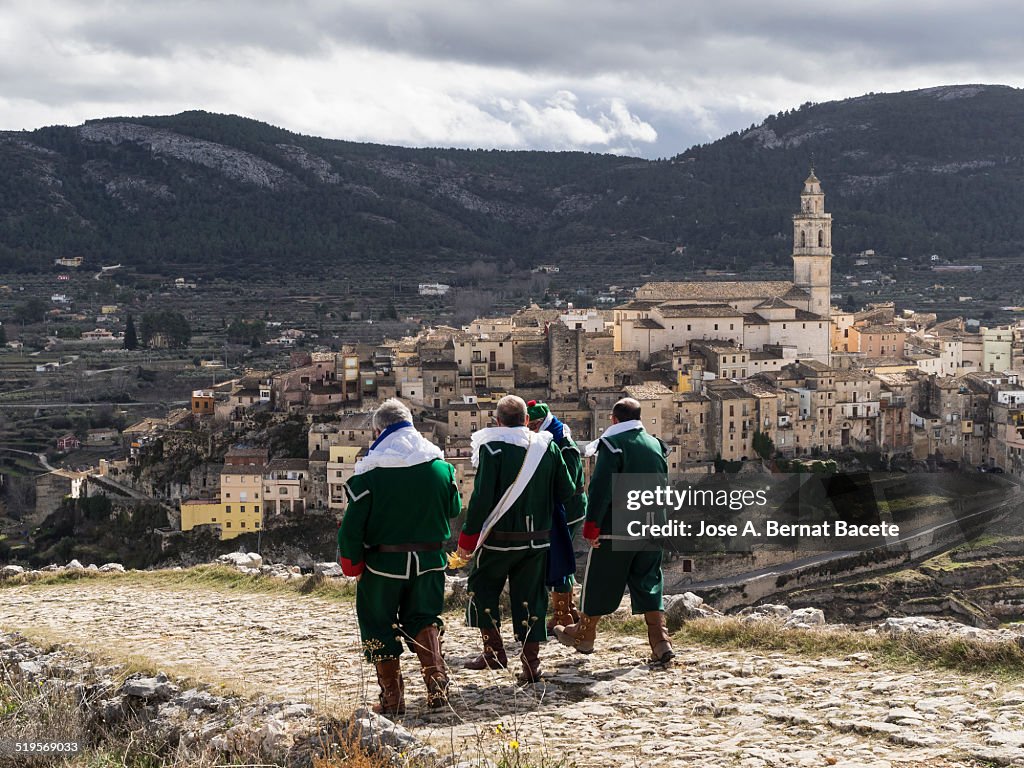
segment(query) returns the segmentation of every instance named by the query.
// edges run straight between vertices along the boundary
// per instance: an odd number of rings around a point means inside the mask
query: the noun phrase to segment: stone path
[[[641,664],[647,650],[644,638],[604,634],[597,653],[584,657],[550,642],[541,652],[549,677],[544,686],[516,687],[512,672],[461,671],[461,662],[477,651],[477,634],[452,618],[444,646],[454,671],[453,712],[429,715],[421,703],[424,688],[410,656],[405,657],[409,712],[401,722],[446,754],[495,756],[513,743],[536,759],[545,753],[550,765],[605,766],[828,766],[855,767],[1024,765],[1024,685],[935,671],[881,672],[869,668],[862,657],[806,659],[786,655],[678,647],[681,664],[669,670],[651,671]],[[372,701],[376,691],[372,670],[360,661],[352,605],[310,597],[155,588],[107,580],[59,586],[0,588],[0,627],[36,631],[73,646],[114,656],[143,658],[166,671],[344,710]]]

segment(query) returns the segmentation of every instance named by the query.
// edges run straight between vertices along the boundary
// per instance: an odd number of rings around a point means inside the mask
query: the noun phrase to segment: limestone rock
[[[789,628],[806,628],[818,626],[824,626],[826,622],[824,614],[822,610],[815,608],[803,608],[792,611],[790,616],[786,619],[785,626]]]
[[[717,615],[718,611],[705,604],[702,598],[691,592],[686,592],[680,595],[667,595],[664,599],[664,604],[666,619],[670,626],[677,627],[686,621],[701,618]]]
[[[105,573],[117,572],[118,573],[124,573],[125,569],[123,565],[119,563],[107,563],[99,567],[99,571]]]
[[[788,606],[781,604],[764,604],[743,609],[739,614],[747,620],[776,619],[787,619],[792,615],[792,611]]]
[[[131,696],[148,701],[153,699],[161,701],[166,701],[176,694],[180,692],[179,688],[169,681],[167,677],[161,673],[153,677],[136,676],[126,680],[119,693],[124,696]]]
[[[258,569],[262,564],[262,557],[254,553],[247,553],[235,552],[222,555],[218,558],[218,562],[222,564],[232,565],[240,569]]]
[[[416,744],[416,739],[408,730],[385,717],[365,708],[359,708],[353,715],[353,732],[359,734],[360,744],[367,749],[373,749],[378,743],[399,751],[404,751]]]
[[[344,575],[340,564],[331,562],[321,562],[314,565],[314,573],[329,577],[340,577]]]

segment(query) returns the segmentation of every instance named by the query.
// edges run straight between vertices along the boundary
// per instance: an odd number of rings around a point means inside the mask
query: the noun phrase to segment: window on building
[[[246,522],[244,521],[240,521],[240,528],[245,528],[246,526]]]
[[[233,508],[229,505],[226,505],[225,510],[226,513],[231,513],[232,509]]]
[[[227,521],[225,524],[225,527],[229,529],[232,527],[231,521]]]

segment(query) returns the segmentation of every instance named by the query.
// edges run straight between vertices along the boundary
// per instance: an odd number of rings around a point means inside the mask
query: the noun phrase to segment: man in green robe
[[[556,504],[555,513],[564,517],[569,550],[586,516],[587,506],[582,458],[580,451],[572,436],[571,430],[554,415],[546,403],[530,401],[528,405],[529,427],[533,432],[546,431],[551,432],[565,464],[577,488],[576,494],[566,504]],[[575,569],[575,559],[570,563],[562,563],[554,557],[549,557],[549,570],[547,585],[552,588],[550,599],[552,616],[546,624],[549,635],[557,625],[567,625],[578,621],[579,617],[573,599],[575,580],[572,572],[564,576],[555,576],[549,571],[554,567],[565,565],[561,570]],[[552,546],[556,543],[553,530]],[[561,524],[556,520],[555,525]]]
[[[508,662],[501,636],[499,598],[507,581],[509,588],[513,633],[523,644],[521,658],[523,670],[520,680],[533,683],[540,678],[539,644],[547,639],[546,625],[547,593],[545,586],[546,566],[554,503],[569,501],[577,490],[550,432],[531,433],[527,427],[527,405],[521,398],[510,395],[499,400],[496,409],[497,426],[480,430],[472,436],[473,462],[478,471],[459,544],[459,554],[466,559],[475,551],[468,578],[467,622],[481,630],[484,649],[480,656],[464,665],[469,670],[504,668]]]
[[[399,663],[403,640],[419,657],[431,709],[446,705],[448,681],[440,648],[446,561],[443,545],[451,536],[449,521],[462,511],[453,467],[443,460],[443,451],[416,432],[409,409],[398,399],[387,399],[373,415],[373,425],[376,439],[345,485],[349,501],[337,536],[343,573],[357,579],[356,610],[365,657],[376,666],[381,703],[373,709],[384,714],[404,713],[404,684]]]
[[[591,545],[584,575],[579,622],[571,625],[555,627],[558,641],[583,653],[593,652],[599,618],[616,610],[625,589],[629,589],[633,614],[644,614],[654,663],[668,664],[674,656],[666,625],[663,604],[662,550],[654,545],[634,552],[622,546],[615,548],[612,514],[612,484],[614,475],[638,474],[659,477],[658,485],[667,485],[667,448],[661,441],[647,433],[640,418],[641,410],[639,402],[631,398],[623,398],[616,403],[611,414],[612,425],[599,439],[587,445],[586,454],[598,456],[589,487],[589,500],[583,534]]]

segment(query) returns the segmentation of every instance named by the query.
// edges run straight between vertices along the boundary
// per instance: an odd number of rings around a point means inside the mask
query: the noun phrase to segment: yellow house
[[[263,478],[263,467],[252,465],[226,465],[221,474],[221,498],[215,501],[193,500],[181,502],[181,528],[184,532],[198,525],[213,524],[220,526],[220,536],[222,540],[234,538],[241,534],[258,531],[263,527],[263,503],[260,497]]]
[[[346,505],[346,495],[344,489],[344,484],[347,479],[352,476],[357,458],[366,451],[366,447],[357,445],[337,445],[329,447],[329,460],[326,467],[327,471],[329,494],[328,508],[334,510],[343,510]]]
[[[194,500],[187,500],[180,503],[181,519],[181,531],[187,531],[197,526],[211,524],[219,527],[221,540],[231,539],[248,532],[258,532],[262,526],[262,514],[258,511],[260,506],[232,504],[218,501]]]

